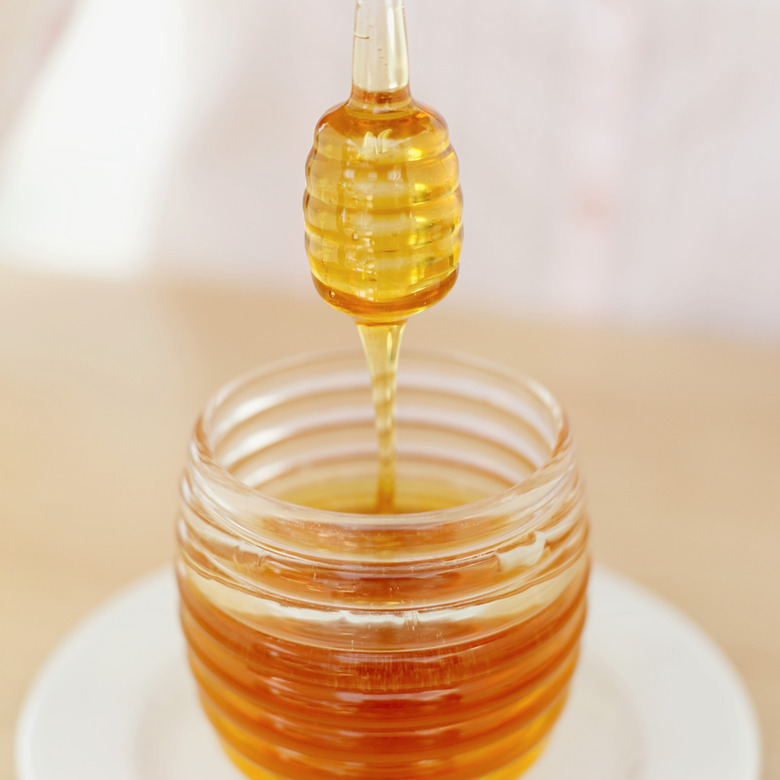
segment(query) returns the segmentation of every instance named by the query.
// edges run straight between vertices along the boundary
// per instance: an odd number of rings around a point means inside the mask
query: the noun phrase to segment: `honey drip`
[[[307,161],[305,198],[306,248],[315,287],[326,301],[356,319],[372,376],[379,450],[379,471],[376,512],[393,511],[395,444],[395,375],[403,325],[409,316],[431,306],[445,296],[455,282],[462,239],[462,202],[457,161],[444,119],[435,112],[414,102],[409,89],[408,58],[402,0],[358,0],[355,20],[352,90],[348,101],[325,114],[316,127],[313,147]]]
[[[379,469],[375,512],[380,513],[390,513],[395,511],[395,475],[396,471],[395,420],[396,381],[399,351],[404,322],[380,326],[358,323],[358,328],[366,356],[371,377],[373,400],[375,411],[379,461],[378,465]]]

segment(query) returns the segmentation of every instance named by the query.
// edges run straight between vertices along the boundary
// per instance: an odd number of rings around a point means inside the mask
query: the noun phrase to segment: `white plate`
[[[544,755],[522,780],[759,780],[760,744],[754,713],[739,679],[720,651],[689,621],[664,602],[624,579],[596,568],[592,579],[589,616],[581,661],[569,703]],[[172,574],[166,571],[148,577],[117,596],[83,623],[59,648],[39,676],[24,707],[17,736],[17,762],[20,780],[244,780],[224,756],[199,706],[185,661]]]

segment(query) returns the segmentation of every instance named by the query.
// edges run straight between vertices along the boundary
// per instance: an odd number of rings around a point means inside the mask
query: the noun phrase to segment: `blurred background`
[[[780,337],[780,5],[766,0],[491,0],[407,0],[413,94],[445,114],[462,164],[466,233],[461,278],[452,295],[463,307],[698,330],[760,338]],[[279,288],[294,295],[313,296],[302,239],[303,172],[315,122],[328,107],[345,99],[349,92],[353,0],[4,0],[0,9],[0,263],[55,274],[202,278]]]

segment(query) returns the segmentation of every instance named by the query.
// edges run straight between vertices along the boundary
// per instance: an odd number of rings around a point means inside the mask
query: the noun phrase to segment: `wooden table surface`
[[[174,282],[119,282],[39,278],[2,272],[0,284],[0,777],[13,777],[13,737],[19,708],[37,669],[68,631],[111,593],[170,560],[178,478],[194,418],[210,395],[225,381],[243,370],[289,354],[358,342],[351,322],[315,299],[293,300],[269,290]],[[459,349],[493,359],[538,377],[562,400],[573,422],[588,483],[596,560],[650,587],[692,617],[731,657],[753,698],[763,732],[765,778],[780,778],[780,371],[780,343],[751,343],[685,334],[636,331],[461,312],[446,302],[409,323],[405,343]]]

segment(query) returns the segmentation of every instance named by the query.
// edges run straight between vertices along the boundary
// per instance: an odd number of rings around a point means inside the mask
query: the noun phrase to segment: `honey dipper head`
[[[313,147],[307,160],[305,197],[306,247],[315,286],[327,302],[365,322],[396,322],[431,305],[446,295],[456,279],[462,236],[462,196],[459,184],[457,159],[450,143],[446,124],[440,115],[415,103],[409,92],[403,7],[400,0],[360,0],[356,15],[352,95],[347,102],[326,114],[317,124]]]

